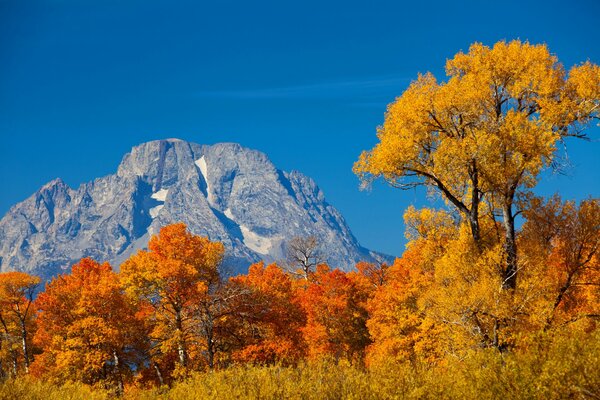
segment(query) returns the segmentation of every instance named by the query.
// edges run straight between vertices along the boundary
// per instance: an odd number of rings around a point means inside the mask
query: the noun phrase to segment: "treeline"
[[[32,378],[61,384],[74,381],[123,393],[125,388],[172,385],[196,371],[221,370],[240,365],[295,366],[322,360],[371,370],[396,364],[417,370],[471,363],[483,354],[518,357],[556,346],[580,345],[597,339],[600,304],[600,266],[598,261],[600,201],[586,200],[577,205],[554,198],[533,201],[518,239],[521,263],[518,287],[509,291],[502,286],[503,249],[497,237],[499,226],[488,225],[483,231],[485,248],[475,251],[468,225],[457,221],[444,211],[409,209],[405,215],[409,243],[403,256],[390,265],[358,263],[354,272],[344,272],[322,263],[312,267],[311,260],[287,266],[252,264],[247,274],[226,278],[219,272],[224,246],[188,232],[184,224],[168,225],[150,239],[148,250],[141,250],[121,265],[120,272],[86,257],[68,272],[55,278],[33,299],[39,279],[20,272],[0,274],[1,335],[0,372],[4,378],[28,373]],[[592,386],[568,389],[597,392],[598,375],[584,369],[575,371]],[[565,364],[553,373],[572,371],[565,354]]]

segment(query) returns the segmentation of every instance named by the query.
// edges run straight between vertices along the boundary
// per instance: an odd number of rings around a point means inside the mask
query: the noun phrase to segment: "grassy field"
[[[494,399],[596,399],[600,397],[600,342],[596,334],[593,339],[585,342],[567,340],[554,344],[548,348],[544,346],[521,353],[503,355],[491,350],[477,351],[463,360],[454,360],[433,368],[422,365],[404,365],[392,364],[373,366],[369,369],[327,360],[303,364],[296,367],[268,366],[235,366],[224,370],[194,374],[170,388],[146,388],[128,387],[123,398],[128,399],[313,399]],[[105,390],[74,383],[59,386],[29,378],[4,381],[0,389],[0,399],[15,400],[42,399],[46,400],[85,399],[95,400],[113,398],[114,394]]]

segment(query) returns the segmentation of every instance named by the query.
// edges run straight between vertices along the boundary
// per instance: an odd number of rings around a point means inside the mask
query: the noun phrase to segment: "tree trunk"
[[[179,363],[183,366],[185,367],[187,363],[187,360],[185,348],[181,340],[180,342],[179,340],[178,347]]]
[[[154,368],[156,372],[158,380],[159,380],[159,385],[162,386],[164,385],[164,380],[161,372],[160,369],[156,363],[153,363]]]
[[[10,351],[12,358],[12,374],[14,378],[16,378],[18,374],[18,368],[17,353],[13,350]]]
[[[117,384],[117,393],[119,397],[123,394],[124,388],[123,382],[120,369],[120,359],[116,351],[114,350],[113,350],[114,372],[116,378]]]
[[[478,172],[477,167],[475,161],[472,161],[471,166],[470,176],[472,185],[471,196],[471,205],[468,216],[471,230],[472,236],[478,248],[479,248],[481,239],[479,223],[480,190],[479,189]]]
[[[206,315],[206,325],[205,330],[206,334],[207,356],[207,361],[209,369],[213,370],[214,366],[214,358],[215,352],[213,336],[214,334],[214,321],[210,310],[207,310]]]
[[[471,231],[472,237],[477,246],[481,245],[480,244],[481,239],[479,225],[478,215],[478,210],[474,208],[468,217],[469,219],[469,223]]]
[[[507,202],[503,209],[503,222],[505,230],[505,242],[504,246],[506,255],[506,262],[503,277],[502,287],[505,289],[515,289],[517,281],[517,249],[515,231],[515,224],[512,206],[512,202]]]
[[[183,367],[187,367],[187,354],[185,346],[185,342],[183,336],[184,336],[182,319],[180,310],[176,310],[176,328],[178,337],[177,344],[178,350],[179,362]]]
[[[29,355],[27,343],[27,332],[24,318],[20,320],[21,328],[22,349],[24,360],[25,372],[29,374]]]
[[[209,339],[208,348],[208,365],[211,370],[214,368],[214,344],[212,343],[212,339]]]
[[[7,325],[1,313],[0,314],[0,322],[2,325],[4,331],[3,335],[5,339],[5,341],[8,345],[10,354],[12,359],[12,373],[13,377],[16,377],[18,372],[18,366],[17,355],[15,351],[11,347],[10,333],[8,329]]]

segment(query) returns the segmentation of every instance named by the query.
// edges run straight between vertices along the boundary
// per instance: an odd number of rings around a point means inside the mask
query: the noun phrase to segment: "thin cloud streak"
[[[283,87],[250,89],[244,90],[226,90],[204,91],[196,92],[195,97],[210,99],[262,100],[281,99],[302,99],[357,98],[380,96],[386,97],[399,95],[401,91],[410,83],[410,79],[402,77],[387,77],[383,78],[348,81],[338,81]]]

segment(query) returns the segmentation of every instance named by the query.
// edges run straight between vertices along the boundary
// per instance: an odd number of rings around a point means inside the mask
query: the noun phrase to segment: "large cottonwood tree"
[[[405,189],[423,185],[440,193],[444,199],[460,212],[469,225],[473,240],[479,244],[482,239],[481,224],[482,214],[503,220],[505,264],[501,273],[505,288],[515,288],[517,275],[517,253],[515,229],[518,196],[536,185],[540,170],[556,162],[557,143],[567,137],[585,137],[584,128],[600,115],[600,67],[589,62],[573,67],[568,73],[546,46],[517,41],[501,42],[490,47],[477,43],[471,46],[468,53],[458,53],[446,63],[447,82],[440,82],[430,73],[419,76],[402,95],[389,105],[383,125],[378,128],[379,143],[371,150],[363,152],[354,166],[354,171],[366,185],[375,178],[382,177],[393,186]]]

